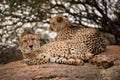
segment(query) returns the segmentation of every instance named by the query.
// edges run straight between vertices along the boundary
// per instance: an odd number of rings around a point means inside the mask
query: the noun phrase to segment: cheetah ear
[[[61,23],[63,21],[63,17],[59,16],[58,16],[56,20],[58,20],[56,21]]]

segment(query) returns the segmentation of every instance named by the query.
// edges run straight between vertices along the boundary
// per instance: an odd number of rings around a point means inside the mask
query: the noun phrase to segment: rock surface
[[[85,63],[85,65],[81,66],[70,65],[50,63],[39,65],[28,66],[24,63],[23,63],[20,61],[12,62],[7,64],[1,65],[0,66],[0,80],[120,80],[120,46],[108,46],[107,49],[107,51],[101,54],[98,55],[100,56],[104,56],[102,55],[106,56],[111,57],[113,58],[114,56],[115,60],[114,65],[112,67],[105,69],[103,67],[99,67],[90,63]],[[98,57],[97,55],[96,59]]]
[[[21,51],[16,47],[11,47],[13,48],[9,48],[2,50],[4,49],[0,49],[0,64],[4,64],[15,61],[22,60],[23,58]]]

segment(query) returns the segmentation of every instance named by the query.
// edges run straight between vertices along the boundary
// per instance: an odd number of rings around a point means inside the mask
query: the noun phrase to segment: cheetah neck
[[[37,56],[40,51],[38,50],[34,51],[29,52],[31,53],[24,53],[23,55],[24,59],[29,58],[33,58],[37,57]]]

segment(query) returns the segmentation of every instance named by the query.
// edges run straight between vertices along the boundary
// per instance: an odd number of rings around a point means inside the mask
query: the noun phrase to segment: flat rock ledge
[[[24,63],[20,62],[22,61],[11,62],[7,64],[2,65],[1,63],[0,68],[0,80],[120,80],[120,46],[108,46],[106,52],[99,54],[99,56],[101,56],[105,55],[109,57],[116,58],[116,59],[113,66],[109,68],[105,69],[101,67],[99,67],[90,63],[86,63],[82,66],[72,65],[58,64],[54,63],[50,63],[39,65],[28,66]]]

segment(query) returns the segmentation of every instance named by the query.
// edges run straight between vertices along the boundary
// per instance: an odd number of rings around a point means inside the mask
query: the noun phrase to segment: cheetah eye
[[[27,42],[27,40],[23,40],[23,42]]]
[[[35,38],[32,38],[32,40],[35,40]]]

